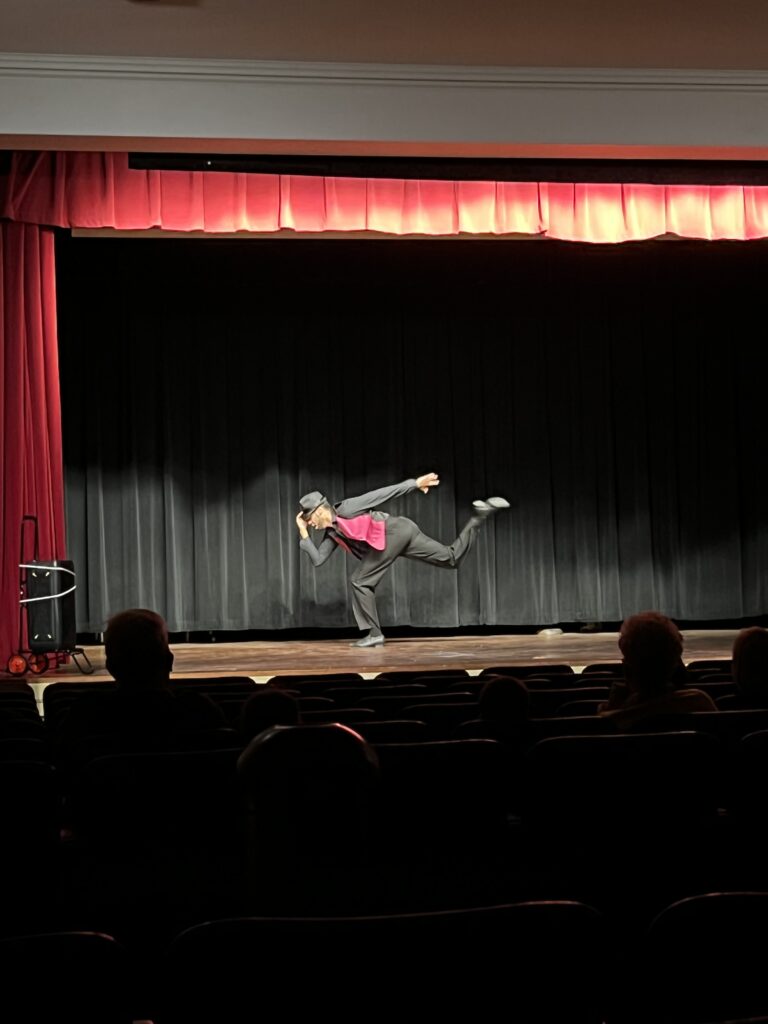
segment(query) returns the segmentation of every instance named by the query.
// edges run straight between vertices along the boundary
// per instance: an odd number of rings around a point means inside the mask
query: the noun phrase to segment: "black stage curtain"
[[[340,551],[319,571],[300,553],[294,519],[299,495],[317,487],[334,500],[434,469],[442,485],[426,497],[417,492],[393,506],[438,539],[452,541],[475,498],[501,494],[513,501],[512,512],[499,514],[456,574],[401,560],[378,590],[383,625],[443,627],[609,621],[652,607],[687,621],[753,617],[767,612],[768,510],[764,469],[766,356],[763,341],[765,243],[662,242],[606,247],[535,241],[92,240],[61,237],[57,255],[69,553],[79,570],[78,629],[98,632],[109,615],[130,605],[157,608],[177,631],[351,626],[346,555]]]

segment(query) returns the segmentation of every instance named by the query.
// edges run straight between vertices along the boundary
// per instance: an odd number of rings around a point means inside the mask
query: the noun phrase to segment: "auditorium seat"
[[[481,678],[490,675],[511,675],[524,680],[527,676],[536,675],[544,675],[548,676],[557,675],[569,676],[575,674],[570,664],[542,663],[538,665],[494,665],[484,667],[479,674]]]
[[[605,985],[601,978],[616,971],[607,923],[595,909],[577,902],[553,901],[477,907],[424,913],[350,917],[254,917],[205,922],[175,937],[162,970],[163,994],[156,1024],[196,1024],[203,1021],[229,1024],[259,1017],[259,999],[278,999],[293,1019],[346,1022],[485,1019],[491,1013],[525,1024],[598,1024],[605,1019]],[[260,995],[268,979],[270,997]]]
[[[92,932],[77,931],[26,935],[0,939],[0,960],[3,976],[3,1001],[6,1019],[17,1024],[38,1024],[56,1021],[76,1021],[80,1024],[130,1024],[144,1016],[148,1007],[147,974],[139,972],[136,958],[122,945],[109,935]]]
[[[676,901],[659,913],[648,929],[635,967],[636,977],[643,977],[643,984],[636,987],[637,1000],[629,1005],[627,1018],[640,1024],[652,1020],[664,1024],[705,1024],[768,1015],[768,989],[765,983],[765,936],[768,932],[768,892],[711,892]]]

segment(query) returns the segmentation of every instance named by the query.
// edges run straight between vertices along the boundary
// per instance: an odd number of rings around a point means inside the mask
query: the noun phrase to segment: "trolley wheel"
[[[28,670],[28,664],[26,658],[21,654],[13,654],[8,659],[6,665],[6,669],[9,674],[16,676],[24,676]]]
[[[32,654],[27,658],[29,669],[31,672],[37,675],[43,674],[47,669],[49,665],[48,656],[45,654]]]

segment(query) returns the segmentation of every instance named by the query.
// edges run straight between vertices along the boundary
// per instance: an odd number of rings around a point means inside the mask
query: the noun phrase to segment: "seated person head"
[[[251,695],[242,707],[238,722],[238,727],[241,734],[250,739],[274,725],[297,725],[299,720],[299,707],[297,701],[291,694],[269,686],[265,686]]]
[[[768,631],[756,626],[741,630],[734,641],[732,656],[732,670],[735,686],[740,694],[753,698],[768,698]]]
[[[653,611],[648,611],[628,617],[622,624],[618,643],[623,657],[625,678],[630,689],[642,696],[650,698],[661,694],[674,685],[674,678],[679,669],[683,648],[682,637],[675,623],[663,614]]]
[[[490,678],[480,692],[478,703],[480,716],[483,720],[506,726],[512,726],[527,722],[529,715],[529,692],[524,683],[512,676],[496,676]]]
[[[362,737],[346,726],[334,722],[317,725],[276,725],[262,732],[253,739],[239,757],[237,771],[253,822],[258,822],[258,842],[261,846],[285,844],[285,853],[305,847],[312,857],[318,857],[323,851],[317,848],[318,841],[327,855],[339,836],[357,834],[364,828],[372,797],[379,781],[379,762],[375,751]]]
[[[145,609],[130,609],[114,615],[108,622],[104,640],[107,669],[119,684],[134,689],[153,689],[167,685],[173,664],[173,654],[169,647],[167,626],[162,617],[153,611]]]

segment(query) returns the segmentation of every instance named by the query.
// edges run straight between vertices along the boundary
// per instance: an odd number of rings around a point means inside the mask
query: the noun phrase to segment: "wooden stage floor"
[[[345,671],[359,672],[366,678],[388,670],[468,669],[472,675],[488,666],[509,664],[536,665],[567,662],[578,672],[587,664],[620,660],[616,631],[590,634],[566,633],[554,636],[528,635],[453,636],[392,638],[381,647],[355,650],[348,639],[288,640],[174,645],[174,676],[249,675],[262,682],[274,676],[306,673],[311,675]],[[684,630],[684,661],[729,658],[736,630]],[[85,648],[96,670],[92,676],[82,676],[73,664],[45,674],[37,680],[42,683],[60,680],[97,681],[110,678],[105,670],[103,646]]]

